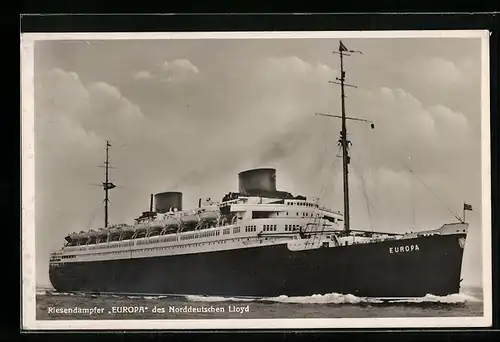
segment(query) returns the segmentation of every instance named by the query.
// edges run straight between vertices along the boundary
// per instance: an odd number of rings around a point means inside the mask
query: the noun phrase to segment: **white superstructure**
[[[153,218],[145,218],[133,225],[120,224],[111,226],[106,229],[92,230],[88,232],[73,233],[67,236],[67,244],[53,256],[59,256],[61,262],[74,262],[103,260],[197,253],[239,248],[246,248],[264,244],[284,243],[304,234],[322,231],[326,232],[343,230],[338,222],[342,220],[342,214],[318,206],[308,200],[280,200],[257,197],[240,197],[238,199],[185,211],[174,211],[163,214],[158,214]],[[220,213],[221,207],[226,208],[230,214],[223,217]],[[197,225],[192,229],[186,229],[189,223]]]

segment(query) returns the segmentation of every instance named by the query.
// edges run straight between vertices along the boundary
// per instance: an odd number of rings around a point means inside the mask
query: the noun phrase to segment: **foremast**
[[[108,227],[108,218],[109,196],[109,190],[110,190],[116,187],[114,184],[109,181],[109,147],[111,147],[111,145],[107,139],[106,144],[106,153],[104,165],[105,171],[105,182],[102,183],[103,188],[105,193],[104,204],[104,228]]]

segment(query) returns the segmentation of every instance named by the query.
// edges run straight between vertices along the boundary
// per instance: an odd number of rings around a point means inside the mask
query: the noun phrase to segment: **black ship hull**
[[[194,294],[199,295],[272,297],[281,295],[298,296],[332,293],[352,294],[363,297],[421,297],[427,294],[445,295],[459,292],[465,234],[453,234],[346,246],[302,251],[290,251],[285,244],[192,254],[117,260],[85,262],[68,262],[57,266],[51,265],[49,271],[51,283],[58,292],[82,292],[156,294]]]

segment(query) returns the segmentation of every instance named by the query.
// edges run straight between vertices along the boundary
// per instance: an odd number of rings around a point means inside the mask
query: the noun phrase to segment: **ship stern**
[[[56,291],[61,291],[61,280],[59,276],[59,268],[61,267],[62,251],[63,250],[58,250],[50,253],[49,262],[49,279],[52,285]]]

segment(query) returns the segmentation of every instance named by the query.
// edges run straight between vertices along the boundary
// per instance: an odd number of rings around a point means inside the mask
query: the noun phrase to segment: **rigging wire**
[[[316,226],[318,222],[322,219],[316,215],[320,210],[319,205],[319,201],[322,196],[326,193],[329,183],[327,180],[329,174],[327,173],[324,177],[323,185],[321,189],[320,188],[320,193],[316,201],[316,206],[314,207],[312,212],[313,216],[313,221],[311,225]],[[333,170],[334,168],[338,162],[339,158],[333,158],[333,159],[330,163],[330,167],[327,169]],[[321,230],[322,232],[325,228],[323,225]],[[316,233],[313,240],[313,244],[316,237]],[[340,150],[340,146],[339,149],[336,155],[337,156]]]
[[[323,146],[322,152],[318,153],[319,159],[318,157],[319,162],[317,164],[317,168],[316,170],[310,169],[310,174],[314,174],[315,173],[319,170],[324,170],[327,165],[327,163],[330,159],[325,157],[330,154],[331,145],[329,144],[322,144]],[[319,141],[322,142],[326,140],[325,135],[327,134],[328,130],[326,125],[321,125],[322,129]],[[320,193],[322,193],[322,188],[323,190],[326,180],[325,180],[327,176],[325,176],[324,175],[322,183],[321,181]],[[316,197],[316,202],[318,202],[320,197]]]
[[[368,197],[366,184],[365,179],[363,174],[361,174],[361,180],[363,189],[363,193],[365,198],[365,202],[367,207],[367,211],[369,220],[369,226],[371,231],[373,232],[372,216],[371,215],[370,206],[372,205]]]
[[[321,189],[320,189],[319,194],[317,197],[317,201],[319,205],[319,200],[325,195],[328,190],[329,186],[333,186],[332,185],[328,180],[330,173],[327,172],[324,176]],[[339,147],[335,157],[330,163],[330,165],[328,169],[333,171],[333,169],[336,165],[338,162],[340,158],[336,156],[340,153],[341,147]]]
[[[353,172],[359,175],[359,179],[362,184],[357,184],[359,189],[363,194],[365,201],[369,222],[370,229],[373,231],[372,213],[370,207],[375,211],[376,211],[375,207],[370,199],[368,195],[368,189],[366,185],[366,181],[363,173],[361,168],[355,167],[355,165],[361,165],[360,160],[363,158],[357,154],[353,154],[351,161],[353,161],[351,168],[352,168]]]
[[[101,204],[105,202],[103,201],[98,205],[100,206],[96,206],[96,207],[92,212],[91,218],[90,219],[87,225],[87,230],[89,230],[92,223],[95,219],[99,210],[101,209]]]
[[[318,157],[318,162],[316,163],[317,169],[315,170],[313,169],[313,165],[309,168],[310,173],[308,174],[314,174],[317,170],[322,170],[325,165],[327,159],[325,158],[329,151],[330,145],[328,144],[323,144],[323,147],[322,152],[318,154],[319,158]],[[325,140],[325,136],[327,132],[324,125],[323,127],[322,125],[322,129],[319,141],[321,142]]]
[[[311,166],[310,174],[317,173],[314,171],[324,170],[327,165],[330,159],[326,157],[331,153],[331,144],[323,144],[323,150],[317,155],[319,156],[316,170],[313,170]],[[322,193],[325,186],[327,174],[323,176],[323,181],[319,184],[321,185],[320,192],[320,196],[316,197],[314,203],[319,206],[319,201]],[[312,222],[310,222],[312,226],[316,226],[317,220],[316,213],[320,210],[318,210],[315,205],[311,213],[312,217]],[[319,141],[322,142],[326,140],[326,136],[328,131],[325,125],[321,125],[322,128]],[[307,225],[305,229],[307,232]],[[325,169],[328,170],[328,168]],[[313,242],[314,242],[315,236]]]
[[[416,228],[416,220],[415,195],[414,183],[412,179],[410,179],[410,199],[411,203],[410,205],[412,212],[412,219],[413,229],[415,232]]]
[[[459,215],[455,212],[447,205],[445,201],[440,198],[414,171],[405,161],[405,159],[401,157],[402,156],[393,149],[394,154],[399,160],[410,172],[410,174],[414,176],[429,192],[431,194],[439,201],[444,208],[446,208],[449,213],[453,216],[460,222],[462,222],[462,220]]]
[[[375,208],[369,198],[368,194],[368,190],[366,184],[365,178],[362,172],[356,172],[359,173],[359,178],[361,182],[360,189],[365,199],[365,204],[366,204],[370,230],[373,231],[372,214],[370,208],[370,207],[374,210],[376,209]],[[354,171],[358,171],[359,170],[353,167],[352,167]]]
[[[403,162],[409,170],[415,177],[418,181],[422,183],[437,200],[441,202],[441,203],[457,220],[462,221],[462,219],[446,205],[446,203],[438,196],[432,190],[407,164],[403,161]]]
[[[312,224],[313,227],[316,227],[318,223],[321,219],[317,214],[320,210],[319,206],[319,202],[321,198],[326,192],[329,184],[328,179],[329,174],[328,171],[323,177],[322,187],[321,187],[319,195],[316,199],[316,205],[317,206],[313,207],[312,214],[313,215]],[[330,167],[327,168],[327,172],[328,170],[333,170],[335,166],[338,161],[338,158],[332,158],[334,159],[330,161]],[[314,234],[314,236],[312,241],[313,245],[317,238],[319,238],[318,234]],[[325,228],[324,226],[321,227],[321,232],[323,232]],[[337,152],[336,156],[337,156],[339,152]],[[324,160],[328,160],[326,157]]]

